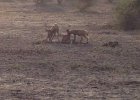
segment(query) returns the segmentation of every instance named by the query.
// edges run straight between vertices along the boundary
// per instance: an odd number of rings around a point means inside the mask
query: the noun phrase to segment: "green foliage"
[[[132,30],[140,28],[139,25],[140,27],[140,0],[120,0],[119,4],[117,5],[116,12],[117,20],[119,28],[126,30]]]

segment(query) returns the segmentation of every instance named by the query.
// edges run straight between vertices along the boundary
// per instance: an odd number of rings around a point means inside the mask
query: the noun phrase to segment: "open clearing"
[[[108,3],[102,2],[95,7],[96,12],[82,13],[78,13],[72,9],[69,11],[69,7],[65,7],[65,9],[54,4],[50,5],[44,10],[36,8],[33,3],[25,3],[17,2],[16,5],[12,2],[0,2],[0,100],[140,100],[140,36],[139,31],[127,32],[112,30],[107,27],[106,23],[109,23],[112,19],[112,6]],[[72,44],[71,46],[67,44],[53,43],[42,43],[36,44],[37,41],[40,41],[46,38],[47,34],[44,30],[44,23],[51,25],[57,22],[61,28],[61,33],[64,33],[70,23],[71,28],[87,29],[90,33],[90,44]],[[105,43],[110,41],[119,41],[119,46],[115,48],[101,46]],[[106,31],[110,33],[117,33],[115,34],[98,34],[106,32]],[[51,6],[54,9],[50,9]]]

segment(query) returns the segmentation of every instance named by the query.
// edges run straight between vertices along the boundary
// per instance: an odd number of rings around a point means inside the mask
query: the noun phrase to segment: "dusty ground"
[[[44,10],[41,8],[36,8],[33,3],[23,3],[17,2],[16,5],[14,3],[0,2],[0,100],[140,100],[140,36],[139,31],[127,32],[112,30],[105,24],[109,23],[112,19],[112,9],[110,4],[102,2],[95,7],[95,11],[87,13],[78,13],[74,10],[67,7],[62,8],[54,4],[50,5]],[[65,33],[65,30],[70,24],[72,29],[77,28],[82,29],[86,29],[90,31],[90,44],[74,44],[72,45],[56,43],[43,43],[35,44],[39,41],[43,40],[47,35],[44,30],[44,23],[51,25],[57,22],[61,27],[61,33]],[[119,46],[115,48],[101,46],[105,43],[110,41],[119,41]],[[112,34],[100,34],[98,33],[110,32]]]

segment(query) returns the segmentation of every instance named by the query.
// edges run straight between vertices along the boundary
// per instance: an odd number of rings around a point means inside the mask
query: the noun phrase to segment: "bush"
[[[79,11],[84,11],[88,8],[92,6],[95,0],[78,0],[78,4],[77,7],[81,10]]]
[[[117,20],[117,24],[119,27],[120,28],[126,30],[132,30],[140,28],[140,0],[120,0],[119,4],[117,6],[116,12]]]
[[[112,0],[107,0],[111,3],[114,1]]]
[[[62,5],[63,0],[57,0],[58,5]]]
[[[52,1],[50,2],[54,2],[51,0],[34,0],[35,4],[38,5],[45,5],[46,3]],[[64,0],[56,0],[56,1],[58,5],[62,5],[63,1]]]
[[[12,2],[12,0],[0,0],[0,2]]]
[[[45,1],[46,0],[34,0],[35,4],[38,5],[44,5]]]

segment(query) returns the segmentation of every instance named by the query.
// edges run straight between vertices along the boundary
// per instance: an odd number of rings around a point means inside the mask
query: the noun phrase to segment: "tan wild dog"
[[[88,43],[89,39],[88,35],[89,35],[87,30],[68,30],[70,29],[66,30],[67,32],[67,34],[71,35],[69,36],[74,35],[74,41],[72,42],[76,42],[76,36],[80,36],[81,38],[80,43],[82,43],[84,37],[87,41],[86,43]]]
[[[58,37],[57,38],[60,43],[59,36],[59,28],[58,24],[53,24],[55,25],[50,28],[52,29],[46,29],[47,33],[48,31],[47,41],[52,42],[54,38],[54,37]]]
[[[47,39],[48,42],[52,42],[54,35],[53,33],[52,35],[52,31],[48,29],[49,30],[45,30],[48,32]]]

